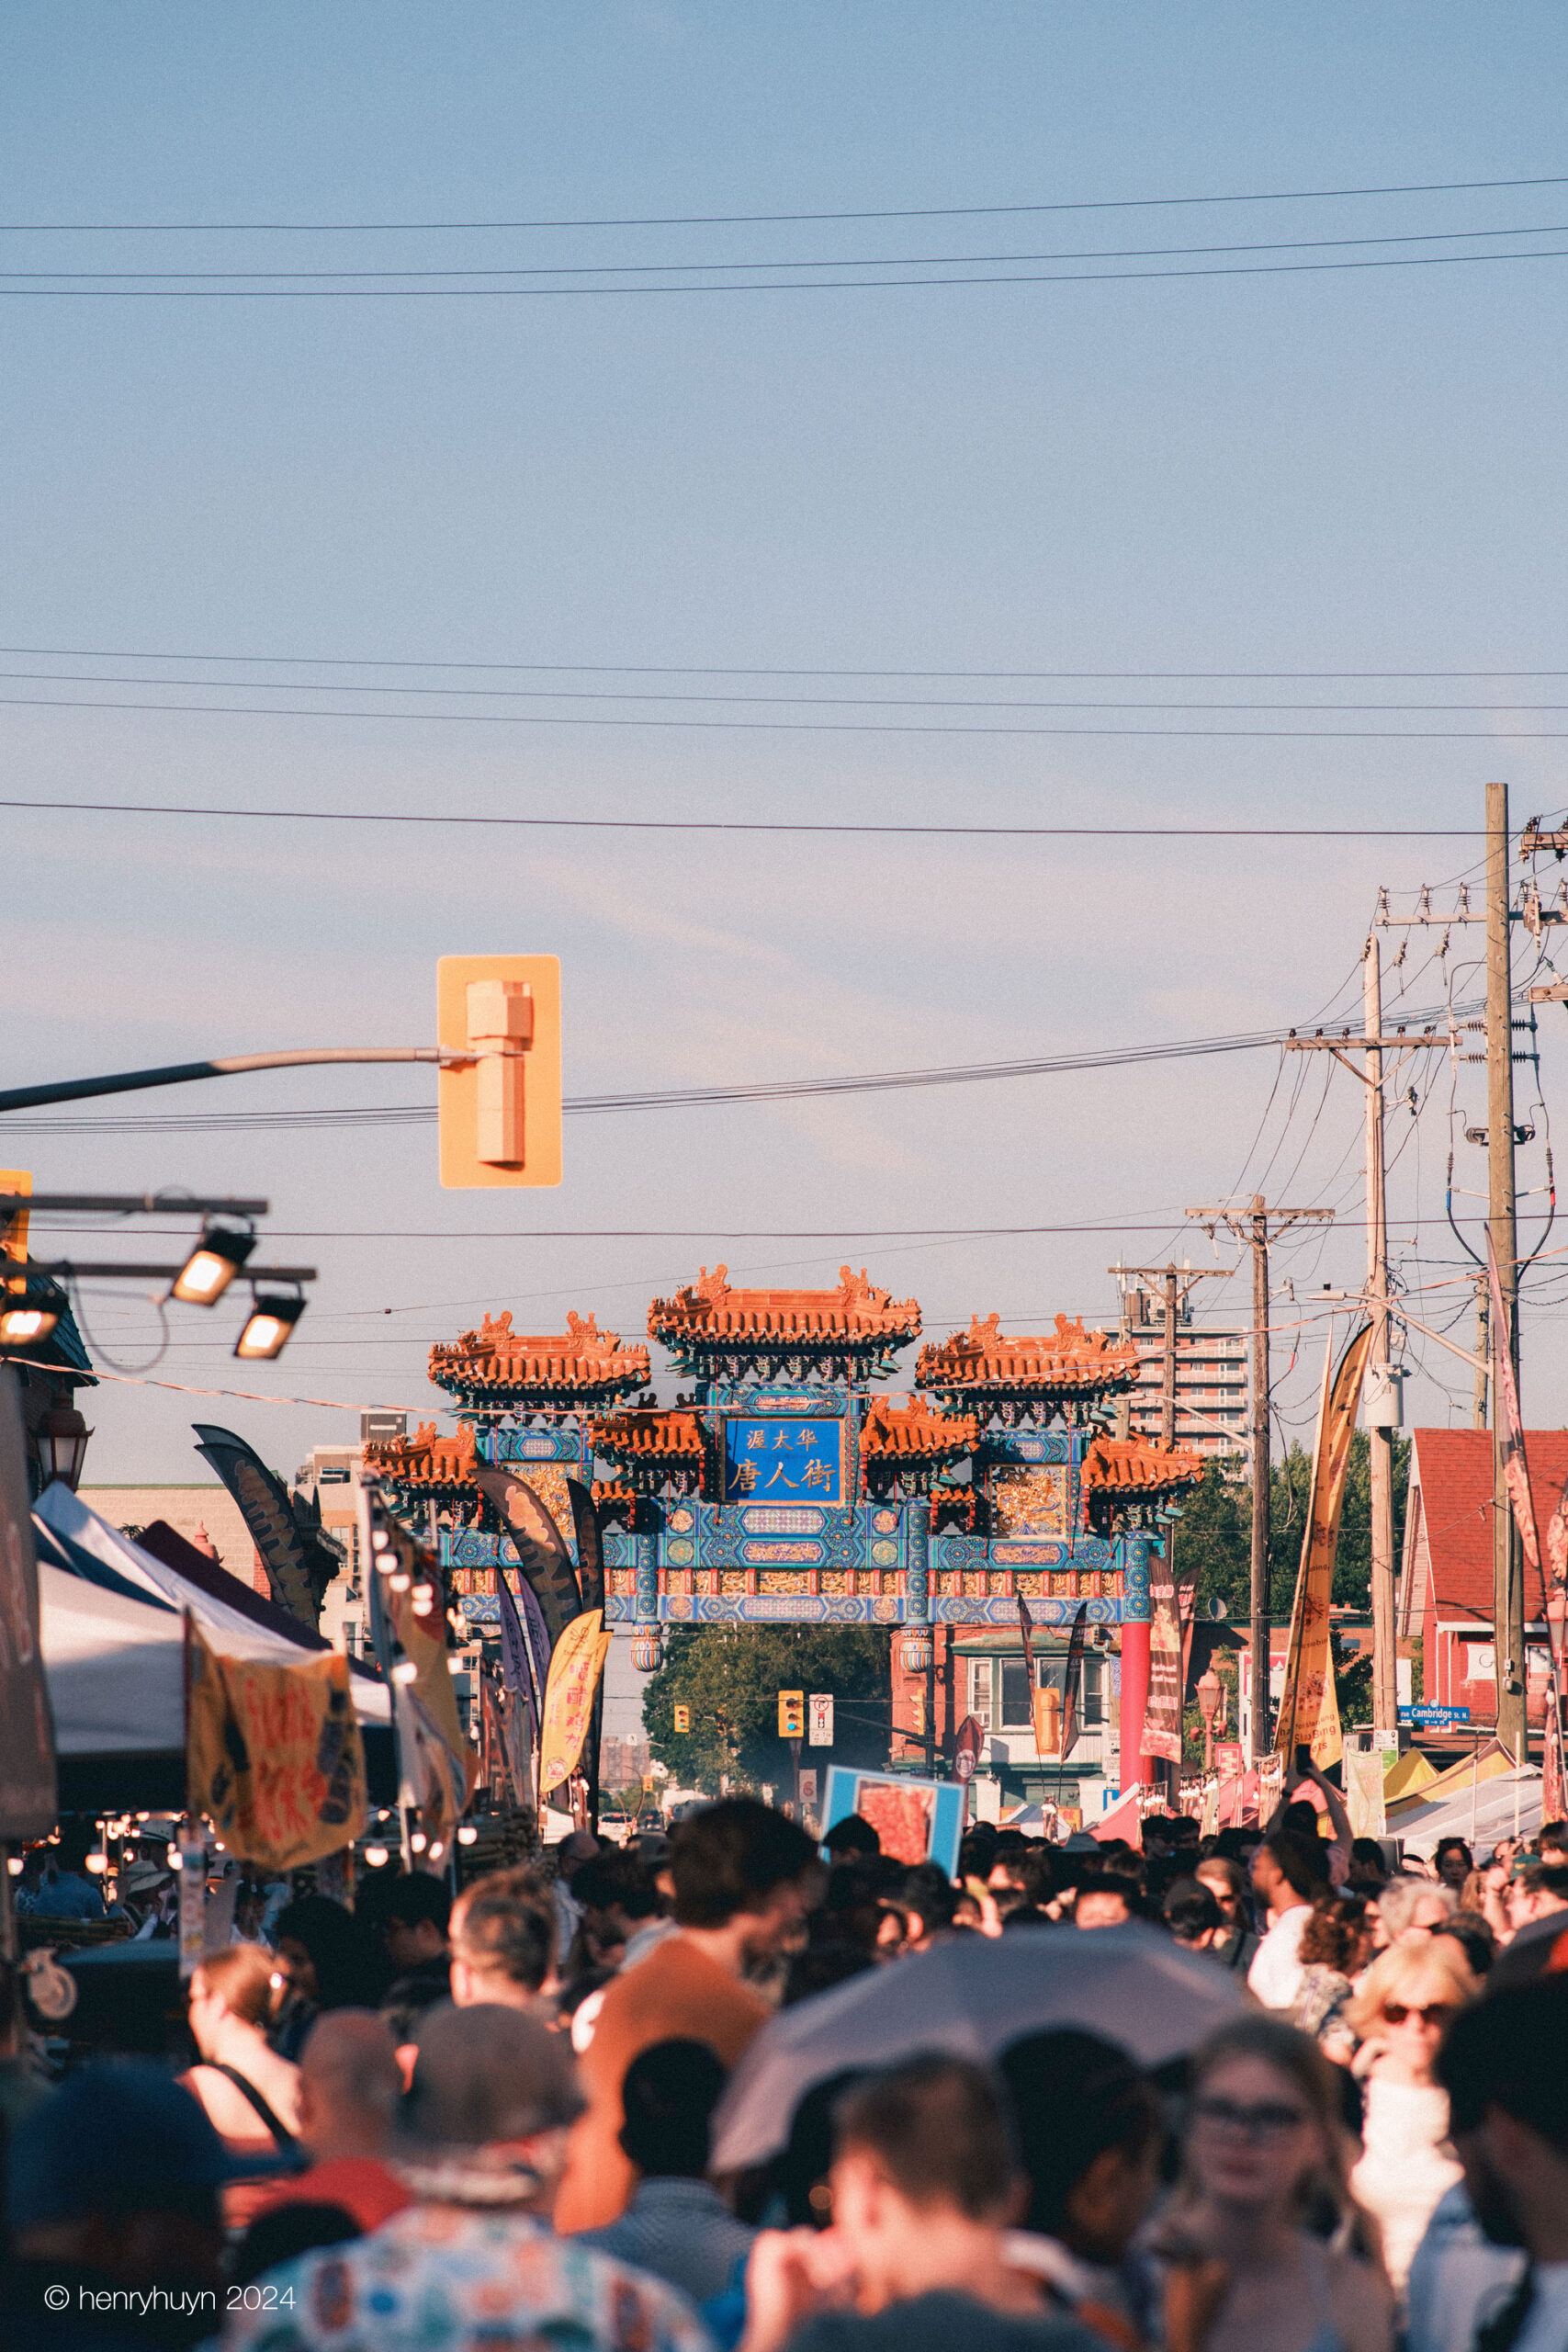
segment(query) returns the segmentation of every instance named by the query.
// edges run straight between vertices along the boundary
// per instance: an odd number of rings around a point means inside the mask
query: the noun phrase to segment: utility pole
[[[1262,1193],[1254,1196],[1248,1212],[1226,1208],[1188,1209],[1187,1216],[1203,1222],[1212,1233],[1220,1222],[1252,1249],[1254,1280],[1251,1420],[1252,1513],[1251,1523],[1249,1668],[1252,1691],[1251,1747],[1255,1759],[1269,1752],[1271,1741],[1269,1551],[1270,1487],[1269,1304],[1269,1243],[1271,1222],[1277,1237],[1300,1221],[1331,1222],[1335,1212],[1320,1208],[1269,1210]]]
[[[1368,1419],[1371,1516],[1370,1576],[1373,1636],[1373,1718],[1375,1745],[1397,1744],[1398,1702],[1394,1586],[1392,1430]],[[1383,1064],[1382,1045],[1369,1042],[1365,1057],[1367,1292],[1373,1330],[1367,1370],[1386,1373],[1389,1363],[1389,1332]],[[1364,1024],[1367,1040],[1382,1040],[1381,943],[1374,928],[1364,948]]]
[[[1508,861],[1508,788],[1503,781],[1486,786],[1486,1035],[1488,1092],[1489,1237],[1495,1265],[1506,1329],[1492,1334],[1494,1346],[1506,1346],[1517,1389],[1518,1381],[1517,1274]],[[1523,1577],[1519,1542],[1505,1476],[1505,1431],[1494,1399],[1494,1615],[1496,1736],[1520,1764],[1526,1760],[1526,1706]]]

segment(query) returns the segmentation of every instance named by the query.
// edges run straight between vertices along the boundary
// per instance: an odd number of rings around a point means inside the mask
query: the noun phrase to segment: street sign
[[[808,1743],[812,1747],[831,1747],[834,1741],[834,1695],[813,1693],[809,1700],[809,1722]]]
[[[673,1728],[676,1734],[683,1736],[689,1734],[691,1726],[691,1711],[689,1705],[678,1703],[673,1707]]]
[[[781,1740],[801,1739],[805,1733],[805,1712],[806,1697],[803,1690],[782,1690],[778,1691],[778,1736]]]
[[[818,1804],[818,1776],[815,1768],[801,1770],[799,1777],[799,1803],[803,1812],[815,1813]]]
[[[559,1185],[562,1172],[562,1091],[559,962],[552,956],[454,956],[438,958],[437,1039],[445,1056],[437,1075],[440,1178],[443,1187],[461,1189]]]
[[[1471,1719],[1470,1707],[1419,1704],[1398,1709],[1398,1720],[1401,1726],[1417,1728],[1448,1728],[1469,1725]]]

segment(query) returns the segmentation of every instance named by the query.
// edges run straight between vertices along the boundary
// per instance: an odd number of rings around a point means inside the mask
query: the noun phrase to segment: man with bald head
[[[311,2159],[310,2168],[277,2185],[263,2209],[270,2212],[284,2203],[340,2207],[367,2233],[412,2202],[412,2195],[384,2159],[395,2125],[403,2082],[391,2033],[384,2021],[371,2011],[344,2008],[327,2012],[318,2019],[306,2041],[299,2060],[299,2138]]]

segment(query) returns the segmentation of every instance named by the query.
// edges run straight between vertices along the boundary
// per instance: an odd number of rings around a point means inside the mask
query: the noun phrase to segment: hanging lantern
[[[905,1632],[901,1647],[901,1659],[905,1672],[911,1675],[923,1675],[930,1671],[933,1664],[934,1655],[930,1629],[923,1626]]]
[[[661,1667],[663,1657],[661,1635],[659,1626],[650,1624],[636,1627],[631,1646],[631,1662],[635,1670],[643,1674],[652,1674]]]

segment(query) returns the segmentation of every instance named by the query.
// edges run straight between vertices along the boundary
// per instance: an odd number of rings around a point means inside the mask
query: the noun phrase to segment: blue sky
[[[259,691],[58,683],[59,677],[259,680],[239,657],[1031,673],[1551,672],[1562,657],[1563,260],[1216,278],[456,301],[0,299],[0,734],[9,797],[253,807],[1014,823],[1469,826],[1489,775],[1510,777],[1517,816],[1562,805],[1561,744],[1560,679],[746,685],[743,690],[1063,700],[1483,705],[1479,713],[1034,711],[1027,724],[1119,728],[1105,735],[763,731],[84,709],[73,702],[260,703]],[[0,221],[24,223],[514,220],[1031,205],[1542,177],[1564,171],[1561,10],[909,6],[48,9],[0,26]],[[1354,977],[1378,885],[1405,894],[1474,865],[1473,842],[1007,842],[483,834],[76,815],[9,811],[5,1024],[15,1081],[284,1044],[425,1042],[439,953],[552,948],[563,956],[572,1092],[927,1065],[1254,1028],[1310,1018]],[[928,1325],[1115,1312],[1110,1260],[1166,1254],[1187,1206],[1267,1176],[1269,1193],[1339,1204],[1344,1232],[1280,1254],[1303,1283],[1357,1274],[1360,1102],[1348,1077],[1287,1069],[1264,1054],[955,1091],[574,1122],[558,1194],[443,1195],[424,1128],[0,1136],[0,1153],[49,1185],[266,1192],[279,1250],[321,1267],[311,1311],[276,1371],[236,1379],[224,1317],[180,1316],[152,1378],[417,1408],[428,1343],[504,1305],[521,1328],[558,1329],[570,1306],[638,1331],[649,1296],[724,1257],[737,1278],[831,1283],[846,1257],[925,1306]],[[542,267],[1009,254],[1540,229],[1568,221],[1568,186],[1375,198],[705,229],[221,235],[0,232],[0,270]],[[337,1412],[105,1385],[89,1479],[196,1476],[189,1420],[229,1420],[284,1467],[351,1427]],[[1409,1281],[1443,1281],[1450,1073],[1443,1064],[1393,1176],[1396,1212],[1426,1220]],[[359,1071],[148,1098],[148,1114],[427,1101],[423,1078]],[[1527,1417],[1562,1418],[1557,1283],[1525,1326]],[[877,1243],[866,1229],[1116,1220],[1125,1235]],[[158,1324],[137,1301],[88,1298],[89,1325],[119,1363],[147,1364]],[[1280,1403],[1308,1414],[1322,1345],[1305,1328]],[[692,1239],[575,1240],[558,1228],[676,1227]],[[1483,1115],[1475,1072],[1460,1074],[1456,1126]],[[1484,1184],[1481,1156],[1461,1141],[1458,1182]],[[1416,1417],[1448,1419],[1446,1396],[1421,1383]],[[1546,1101],[1563,1058],[1551,1007]],[[901,710],[910,726],[991,720]]]

